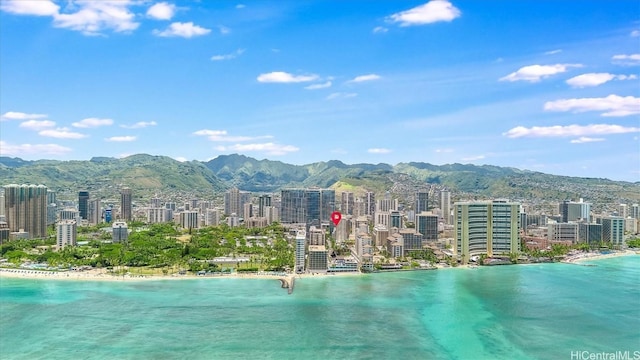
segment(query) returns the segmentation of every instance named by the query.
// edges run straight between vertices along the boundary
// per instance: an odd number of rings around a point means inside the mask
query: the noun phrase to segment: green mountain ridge
[[[41,183],[58,190],[67,191],[89,188],[117,188],[121,186],[129,186],[135,190],[199,192],[208,191],[219,192],[232,187],[254,192],[273,192],[283,188],[300,187],[332,187],[339,191],[353,191],[359,193],[367,190],[382,194],[388,190],[396,193],[409,192],[418,187],[428,184],[480,198],[499,197],[522,199],[558,200],[583,198],[609,203],[624,201],[636,203],[640,201],[640,182],[635,183],[593,178],[583,178],[553,175],[527,170],[489,165],[453,164],[439,165],[417,162],[398,163],[394,166],[387,164],[346,164],[338,160],[334,160],[303,165],[294,165],[272,160],[259,160],[242,155],[221,155],[207,162],[192,161],[180,162],[169,157],[140,154],[121,158],[95,157],[88,161],[24,160],[17,158],[0,157],[0,177],[3,183]]]

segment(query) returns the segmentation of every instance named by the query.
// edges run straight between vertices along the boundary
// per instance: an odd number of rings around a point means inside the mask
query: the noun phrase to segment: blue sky
[[[0,6],[0,155],[32,159],[89,159],[94,156],[120,157],[138,153],[164,155],[183,160],[207,160],[222,154],[236,153],[300,164],[338,159],[348,163],[409,162],[491,164],[572,176],[604,177],[619,180],[640,181],[640,5],[635,1],[306,1],[1,1]]]

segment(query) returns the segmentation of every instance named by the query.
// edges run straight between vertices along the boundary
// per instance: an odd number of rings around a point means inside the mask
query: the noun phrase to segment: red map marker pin
[[[335,226],[337,226],[340,221],[342,216],[340,212],[336,211],[334,211],[331,215],[331,219]]]

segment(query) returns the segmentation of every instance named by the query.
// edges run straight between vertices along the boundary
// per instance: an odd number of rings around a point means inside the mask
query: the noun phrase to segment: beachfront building
[[[442,216],[445,224],[450,224],[451,222],[451,195],[450,191],[444,190],[440,192],[440,208],[442,212]]]
[[[13,184],[4,186],[4,210],[7,224],[11,232],[26,232],[30,238],[43,238],[47,236],[46,230],[47,214],[47,187],[43,185],[17,185]]]
[[[381,224],[377,224],[373,229],[373,239],[375,246],[384,246],[386,245],[386,241],[389,236],[389,229],[385,226]]]
[[[467,263],[472,256],[484,254],[490,257],[500,255],[520,252],[520,235],[519,231],[520,207],[519,203],[483,201],[485,202],[459,202],[454,204],[455,222],[455,243],[453,247],[453,251],[463,263]]]
[[[280,216],[282,224],[292,224],[301,223],[318,226],[323,223],[329,223],[331,214],[335,208],[335,190],[331,189],[286,189],[281,191]]]
[[[422,241],[423,239],[423,235],[414,229],[400,229],[398,233],[402,236],[403,240],[403,247],[404,255],[406,256],[412,251],[418,251],[423,249]]]
[[[115,243],[126,242],[128,238],[128,227],[126,222],[121,221],[117,221],[113,223],[112,228],[112,241]]]
[[[388,253],[391,258],[401,258],[404,254],[404,246],[403,237],[398,233],[394,233],[387,238],[386,243],[386,249]]]
[[[438,239],[438,216],[425,212],[417,213],[415,219],[415,227],[418,232],[423,235],[423,240],[434,242]]]
[[[56,234],[57,244],[57,249],[60,250],[64,249],[67,246],[75,246],[77,243],[77,222],[74,220],[63,220],[57,223],[57,230]]]
[[[295,251],[295,273],[304,273],[305,269],[305,261],[306,239],[306,232],[302,230],[299,230],[296,235],[295,242],[296,246]]]
[[[547,227],[547,237],[549,241],[555,241],[570,242],[574,244],[578,242],[579,236],[579,223],[549,223]]]
[[[591,247],[598,247],[601,245],[603,237],[602,236],[602,225],[594,223],[578,223],[578,240],[579,242],[588,244]]]
[[[313,273],[327,273],[328,264],[327,260],[328,260],[326,247],[319,245],[310,245],[308,251],[308,272]]]
[[[602,233],[603,241],[610,244],[613,248],[620,248],[624,243],[624,218],[620,217],[605,217],[600,219],[602,226]]]

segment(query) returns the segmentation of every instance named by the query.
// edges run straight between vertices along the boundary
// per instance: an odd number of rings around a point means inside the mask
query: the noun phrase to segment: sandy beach
[[[584,261],[596,260],[624,256],[630,256],[639,255],[635,251],[631,250],[626,250],[624,251],[616,251],[609,253],[604,254],[595,252],[591,253],[580,253],[572,256],[568,256],[561,262],[572,263],[578,263]]]

